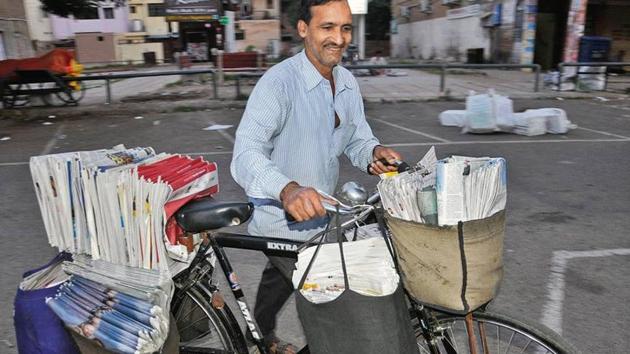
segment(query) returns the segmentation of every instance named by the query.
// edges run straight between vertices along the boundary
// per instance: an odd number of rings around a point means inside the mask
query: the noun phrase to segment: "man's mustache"
[[[344,45],[340,45],[332,43],[327,43],[329,44],[324,44],[324,48],[328,49],[329,48],[340,49],[344,49]]]

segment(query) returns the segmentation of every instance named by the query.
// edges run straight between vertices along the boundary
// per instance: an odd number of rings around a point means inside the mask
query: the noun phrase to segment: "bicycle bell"
[[[341,188],[338,194],[340,201],[351,206],[361,205],[365,204],[368,198],[368,193],[364,187],[359,184],[355,182],[350,181],[345,183]]]

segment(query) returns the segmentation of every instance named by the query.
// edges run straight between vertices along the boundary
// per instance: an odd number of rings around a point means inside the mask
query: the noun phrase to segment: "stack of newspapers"
[[[157,271],[123,266],[101,261],[92,261],[86,258],[79,257],[73,262],[64,262],[63,269],[71,275],[70,280],[63,284],[56,296],[47,300],[47,304],[66,326],[85,338],[98,342],[100,346],[117,353],[152,353],[158,351],[163,345],[169,333],[169,299],[173,289],[170,278]]]
[[[152,148],[133,148],[116,147],[109,150],[78,152],[31,157],[30,166],[37,197],[50,244],[62,250],[77,254],[85,254],[117,264],[148,269],[167,269],[167,254],[177,259],[187,259],[186,246],[176,244],[175,237],[165,237],[165,226],[169,217],[182,205],[191,198],[204,193],[210,194],[218,192],[218,180],[216,164],[185,156],[170,154],[156,154]]]
[[[391,176],[383,176],[378,186],[383,206],[391,216],[401,219],[425,224],[440,225],[455,225],[459,222],[486,218],[505,208],[507,196],[507,165],[504,158],[454,156],[437,161],[435,149],[431,148],[419,163],[409,171]]]
[[[67,326],[83,336],[116,353],[152,353],[160,350],[168,335],[170,299],[173,292],[172,271],[174,260],[189,260],[187,245],[177,245],[176,234],[167,234],[167,224],[175,212],[192,198],[218,193],[218,176],[216,164],[177,154],[156,153],[152,148],[131,148],[118,146],[111,149],[68,153],[32,157],[30,163],[34,186],[50,244],[73,255],[73,262],[63,262],[63,274],[55,266],[22,285],[35,286],[65,282],[56,296],[46,300],[49,306]]]

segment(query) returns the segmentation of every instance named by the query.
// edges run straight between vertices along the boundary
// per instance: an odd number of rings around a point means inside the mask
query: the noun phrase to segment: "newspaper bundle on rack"
[[[166,340],[169,330],[169,299],[173,290],[169,277],[158,271],[127,267],[102,261],[94,261],[80,257],[74,262],[65,262],[63,267],[66,272],[72,275],[69,281],[64,284],[54,298],[47,299],[47,304],[67,326],[86,338],[98,341],[105,348],[118,353],[151,353],[159,350]]]
[[[436,187],[438,211],[438,221],[440,225],[454,225],[461,221],[476,220],[488,217],[505,208],[507,196],[507,168],[505,159],[484,157],[480,158],[456,156],[438,161]]]
[[[399,277],[395,269],[392,258],[382,237],[376,237],[354,242],[344,243],[343,248],[344,257],[350,289],[360,294],[371,296],[381,296],[393,294],[399,282]],[[341,260],[341,256],[338,242],[322,245],[308,274],[301,292],[310,302],[319,303],[332,301],[345,291],[344,275]],[[299,254],[292,280],[296,290],[314,254],[316,247],[312,246]]]
[[[437,160],[434,147],[432,147],[415,167],[410,171],[399,174],[392,177],[382,179],[378,184],[378,188],[384,208],[391,215],[406,220],[412,220],[420,222],[433,224],[437,223],[437,210],[435,189],[436,179],[436,166]]]
[[[414,169],[391,177],[385,178],[379,182],[378,187],[383,205],[390,215],[405,220],[428,224],[454,225],[459,222],[486,218],[505,208],[507,192],[507,167],[505,159],[501,158],[456,156],[436,161],[435,150],[433,147]]]
[[[152,148],[127,149],[118,147],[111,150],[79,152],[32,157],[30,165],[37,196],[50,244],[62,250],[77,254],[89,254],[95,259],[102,259],[118,264],[151,269],[167,269],[166,253],[186,260],[187,252],[185,246],[177,245],[174,237],[165,238],[165,227],[167,219],[190,198],[205,193],[211,194],[219,191],[216,164],[184,156],[161,153],[156,155]]]

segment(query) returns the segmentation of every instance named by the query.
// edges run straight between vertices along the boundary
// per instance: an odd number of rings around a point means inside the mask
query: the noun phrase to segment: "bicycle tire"
[[[473,313],[474,331],[476,339],[478,353],[485,353],[483,342],[480,337],[480,328],[485,327],[487,348],[493,347],[498,350],[489,350],[490,353],[507,353],[512,348],[516,348],[515,352],[543,354],[549,353],[554,354],[579,354],[578,350],[559,335],[543,325],[530,323],[526,321],[497,313],[477,311]],[[464,316],[444,313],[434,312],[437,323],[433,323],[433,328],[440,327],[444,330],[443,335],[439,335],[440,339],[438,345],[440,353],[471,353],[466,330]],[[414,328],[421,353],[431,353],[416,320],[413,320]],[[451,348],[446,348],[449,343]]]
[[[211,304],[211,299],[200,286],[194,286],[182,294],[176,292],[172,306],[172,311],[177,327],[180,338],[180,347],[182,353],[222,353],[247,354],[247,346],[239,326],[226,303],[221,309],[215,309]]]

